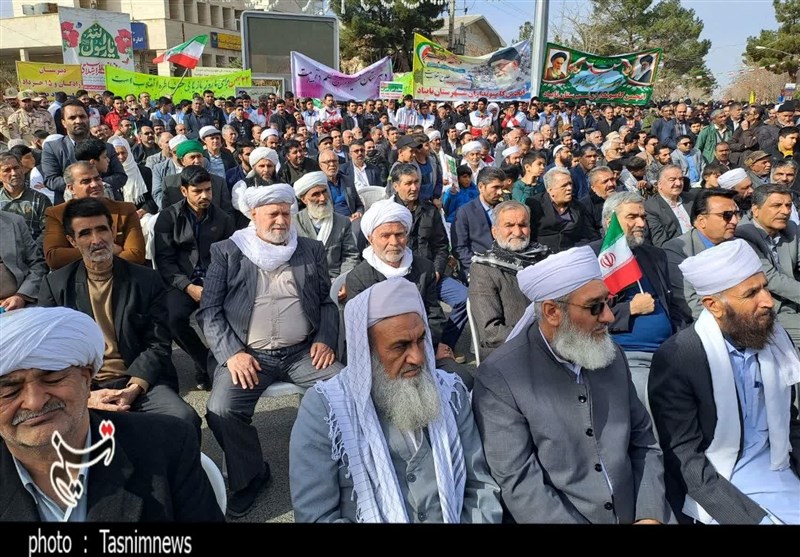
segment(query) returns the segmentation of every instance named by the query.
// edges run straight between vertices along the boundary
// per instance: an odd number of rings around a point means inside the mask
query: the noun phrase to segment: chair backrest
[[[200,458],[201,464],[210,482],[218,504],[224,516],[226,512],[227,504],[226,488],[223,475],[212,459],[203,453],[201,453]]]
[[[467,298],[466,305],[466,309],[470,331],[472,344],[475,355],[476,365],[480,365],[480,342],[477,327],[472,313],[469,298]]]
[[[363,203],[366,211],[375,202],[386,198],[386,188],[379,186],[366,186],[358,189],[357,192]]]

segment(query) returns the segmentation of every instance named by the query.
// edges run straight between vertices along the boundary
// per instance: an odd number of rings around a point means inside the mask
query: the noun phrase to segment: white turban
[[[391,222],[399,222],[403,224],[407,232],[410,231],[413,220],[410,211],[405,207],[392,199],[385,199],[374,202],[361,218],[361,231],[367,239],[377,227],[383,224]]]
[[[517,273],[517,279],[521,292],[533,303],[526,310],[523,316],[508,336],[507,342],[527,328],[534,319],[534,304],[541,301],[558,299],[573,292],[593,280],[602,280],[601,269],[596,255],[590,246],[583,246],[570,249],[550,256],[535,265],[527,267]]]
[[[382,281],[370,287],[371,293],[369,297],[367,321],[367,326],[371,327],[377,322],[387,318],[408,313],[416,313],[425,320],[425,309],[421,299],[419,291],[414,283],[403,278],[394,278]]]
[[[251,167],[254,167],[257,163],[265,158],[273,162],[277,170],[279,163],[279,159],[276,151],[267,147],[258,147],[253,150],[249,156],[249,163]]]
[[[497,117],[499,113],[499,106],[496,102],[492,102],[487,105],[487,112],[488,112],[493,115],[493,120],[497,119]]]
[[[327,186],[328,180],[324,172],[320,171],[313,172],[309,172],[298,179],[294,184],[294,191],[297,198],[300,199],[303,195],[316,186],[322,185]]]
[[[481,151],[483,147],[481,143],[477,141],[471,141],[467,143],[462,147],[462,154],[465,155],[469,153],[477,151]]]
[[[684,277],[695,289],[699,296],[716,294],[734,286],[762,271],[762,266],[758,256],[752,248],[746,241],[739,239],[735,239],[721,243],[683,261],[678,265]]]
[[[183,134],[179,134],[170,139],[168,143],[170,150],[175,151],[176,147],[183,142],[187,141],[187,137]]]
[[[507,148],[502,151],[502,155],[504,159],[510,156],[519,152],[520,150],[518,146],[513,146]]]
[[[63,307],[52,307],[48,308],[33,307],[6,312],[0,315],[0,377],[18,370],[34,368],[49,371],[59,371],[71,366],[90,366],[95,374],[102,367],[105,343],[103,333],[93,319],[84,313]]]
[[[718,183],[721,188],[730,190],[747,178],[746,170],[739,168],[728,171],[719,176]]]
[[[291,205],[295,203],[294,189],[288,184],[275,184],[266,186],[247,187],[244,192],[244,201],[249,211],[264,205],[285,203]]]
[[[439,131],[435,130],[428,130],[426,133],[430,141],[431,140],[432,141],[436,139],[441,139],[441,134]]]
[[[273,128],[268,128],[261,132],[260,138],[263,142],[267,137],[272,136],[278,137],[280,136],[278,131]]]
[[[455,127],[459,132],[467,130],[466,129],[466,124],[462,122],[457,122],[455,126]]]

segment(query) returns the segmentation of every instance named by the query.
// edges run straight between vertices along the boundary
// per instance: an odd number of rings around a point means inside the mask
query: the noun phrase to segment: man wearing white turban
[[[728,190],[732,190],[736,192],[735,202],[741,211],[748,212],[751,206],[753,191],[753,182],[744,169],[738,168],[726,172],[719,176],[718,181],[719,187]]]
[[[0,315],[0,433],[0,521],[29,522],[203,522],[224,520],[211,486],[201,466],[198,438],[190,425],[170,417],[89,410],[87,406],[92,378],[103,365],[104,337],[98,325],[85,313],[61,307],[22,309]],[[78,450],[91,449],[97,463],[65,467],[64,461],[81,462]]]
[[[532,303],[505,342],[480,364],[473,394],[473,406],[490,470],[498,481],[505,507],[517,523],[665,523],[673,520],[664,493],[662,455],[652,431],[646,409],[637,396],[623,352],[612,341],[607,330],[614,317],[607,305],[608,291],[601,278],[600,266],[592,249],[586,246],[563,251],[518,272],[519,287]]]
[[[498,523],[502,517],[497,485],[489,474],[470,407],[467,389],[455,375],[435,369],[433,347],[426,321],[426,310],[417,288],[410,282],[396,277],[373,285],[350,301],[346,307],[348,366],[336,377],[319,383],[304,396],[290,440],[290,484],[296,522],[428,523]]]
[[[742,239],[723,242],[681,262],[684,279],[693,285],[705,308],[693,325],[668,339],[654,355],[648,388],[651,410],[665,455],[667,495],[680,522],[698,521],[707,524],[800,524],[800,422],[792,400],[793,386],[800,382],[800,361],[792,341],[775,317],[775,307],[759,255]]]
[[[235,517],[244,516],[271,478],[270,467],[263,459],[258,432],[251,423],[257,401],[266,388],[275,381],[288,381],[305,388],[333,376],[341,369],[334,352],[338,341],[339,311],[329,295],[331,286],[324,247],[319,241],[298,236],[291,215],[296,191],[287,184],[247,188],[244,198],[254,225],[235,232],[230,239],[211,245],[211,262],[206,275],[198,319],[217,361],[206,417],[209,427],[225,453],[229,484],[232,494],[228,501],[228,513]]]
[[[321,170],[307,173],[296,180],[293,187],[297,199],[304,203],[305,208],[292,217],[299,236],[320,240],[325,247],[329,275],[332,281],[342,274],[349,272],[359,262],[360,258],[352,231],[350,219],[333,211],[326,175]],[[344,289],[340,294],[344,295]]]
[[[237,228],[243,228],[249,225],[250,217],[250,212],[245,200],[245,193],[248,188],[271,185],[276,183],[277,170],[280,166],[277,151],[267,147],[256,147],[249,155],[250,170],[243,180],[238,181],[231,189],[232,204],[237,211],[234,216]]]

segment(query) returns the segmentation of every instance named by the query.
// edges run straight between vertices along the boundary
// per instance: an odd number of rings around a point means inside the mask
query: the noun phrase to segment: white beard
[[[413,432],[425,427],[439,417],[441,405],[439,391],[429,370],[424,365],[415,377],[405,379],[401,377],[396,379],[391,379],[387,376],[384,366],[373,353],[372,358],[372,379],[371,396],[377,413],[403,432]]]
[[[601,337],[585,332],[577,328],[565,314],[565,318],[560,328],[556,331],[552,344],[553,351],[564,359],[588,370],[595,370],[603,368],[611,364],[616,357],[616,347],[607,330]]]
[[[331,203],[326,203],[323,205],[317,205],[313,203],[309,203],[307,206],[308,214],[311,219],[315,221],[325,220],[323,219],[331,218],[333,212],[333,208]]]

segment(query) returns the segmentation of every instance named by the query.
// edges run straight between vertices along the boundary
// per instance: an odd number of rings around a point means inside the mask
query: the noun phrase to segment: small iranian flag
[[[598,257],[603,279],[611,295],[615,295],[628,286],[641,279],[642,272],[629,246],[615,213],[613,213]]]
[[[205,46],[208,40],[208,35],[199,35],[190,40],[171,48],[166,51],[152,61],[155,64],[161,63],[167,61],[183,67],[191,69],[195,68],[198,64]]]

